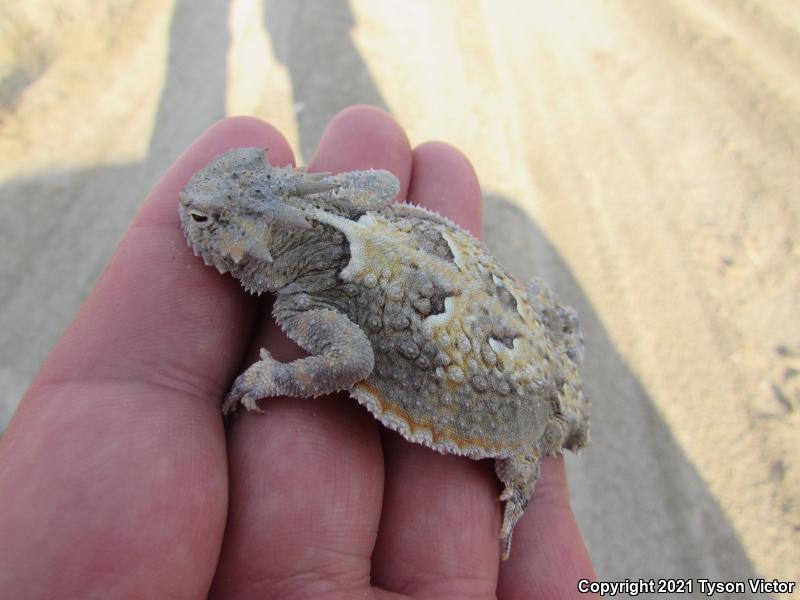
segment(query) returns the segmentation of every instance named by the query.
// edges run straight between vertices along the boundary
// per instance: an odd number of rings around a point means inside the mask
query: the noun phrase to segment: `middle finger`
[[[393,432],[385,432],[384,439],[386,477],[383,512],[373,562],[373,583],[384,588],[418,597],[494,597],[499,559],[499,511],[497,483],[489,461],[476,462],[463,457],[442,455],[422,446],[409,443]],[[436,211],[479,236],[481,228],[481,194],[477,178],[468,160],[456,149],[441,143],[428,143],[417,148],[413,154],[409,200]]]

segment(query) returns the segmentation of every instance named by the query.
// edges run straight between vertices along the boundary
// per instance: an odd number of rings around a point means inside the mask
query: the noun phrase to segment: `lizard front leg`
[[[240,403],[250,410],[258,410],[256,402],[262,398],[283,395],[298,397],[313,397],[350,388],[370,374],[374,365],[374,354],[368,338],[360,328],[343,314],[334,310],[321,308],[303,311],[281,311],[279,320],[286,333],[312,356],[285,363],[278,362],[265,350],[261,350],[261,359],[238,376],[222,407],[223,413],[228,414]]]

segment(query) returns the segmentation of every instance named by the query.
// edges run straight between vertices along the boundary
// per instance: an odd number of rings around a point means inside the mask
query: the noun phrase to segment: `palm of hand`
[[[577,597],[577,580],[595,577],[569,507],[562,461],[545,461],[536,494],[515,535],[514,555],[500,566],[498,489],[490,463],[439,455],[379,429],[373,419],[352,400],[338,396],[316,400],[276,399],[268,402],[269,418],[234,419],[226,437],[219,414],[219,401],[232,379],[263,345],[281,362],[296,357],[297,350],[230,278],[222,278],[191,255],[177,224],[176,197],[190,175],[214,156],[233,146],[265,146],[274,165],[293,162],[287,142],[275,129],[251,118],[223,120],[201,136],[167,172],[150,196],[102,277],[30,388],[0,446],[0,567],[0,597],[205,597],[253,597],[502,597]],[[354,108],[341,113],[329,126],[310,165],[311,170],[389,169],[402,180],[401,197],[416,197],[475,233],[481,233],[481,195],[469,161],[449,146],[430,142],[411,150],[401,128],[376,109]]]

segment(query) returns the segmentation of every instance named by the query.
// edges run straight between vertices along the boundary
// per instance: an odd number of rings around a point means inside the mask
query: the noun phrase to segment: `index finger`
[[[1,597],[51,597],[53,591],[82,597],[113,589],[135,597],[177,597],[205,595],[213,575],[225,523],[227,492],[225,444],[218,403],[243,354],[255,308],[230,278],[222,278],[193,256],[182,237],[177,211],[177,195],[193,172],[232,146],[267,146],[272,162],[283,165],[293,160],[287,143],[275,129],[254,119],[237,118],[217,123],[188,148],[158,183],[115,252],[114,257],[28,391],[0,445],[0,531]]]
[[[303,589],[308,597],[317,594],[346,597],[362,597],[369,583],[369,560],[380,515],[383,480],[383,462],[374,420],[353,400],[336,395],[322,398],[290,398],[272,397],[261,402],[265,415],[244,415],[232,422],[230,439],[231,503],[225,540],[212,598],[293,597]],[[309,165],[309,170],[338,172],[370,167],[385,168],[395,173],[404,187],[410,170],[411,154],[405,133],[391,117],[376,108],[358,106],[343,110],[330,122]],[[271,353],[280,342],[278,324],[272,318],[255,339],[254,350],[263,344]],[[278,348],[281,362],[298,357]]]

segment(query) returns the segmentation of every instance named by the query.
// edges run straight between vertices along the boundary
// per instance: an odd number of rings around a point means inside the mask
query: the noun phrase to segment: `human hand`
[[[294,162],[288,143],[274,128],[250,118],[234,118],[217,123],[190,146],[155,187],[99,281],[29,389],[0,445],[0,597],[196,598],[210,597],[343,598],[557,598],[578,597],[577,580],[596,578],[570,509],[562,459],[545,459],[535,495],[515,531],[511,559],[500,564],[498,487],[491,462],[439,455],[384,429],[354,401],[342,395],[318,399],[267,399],[260,404],[268,413],[233,419],[226,437],[218,405],[235,375],[254,360],[261,345],[282,362],[297,357],[299,350],[281,334],[257,300],[244,294],[236,281],[204,266],[186,246],[177,218],[177,195],[191,175],[219,153],[236,146],[266,147],[275,166]],[[481,194],[473,169],[461,153],[442,143],[428,143],[411,150],[404,132],[390,117],[375,109],[356,107],[339,114],[328,127],[309,166],[311,170],[389,169],[400,178],[401,192],[480,235]]]

